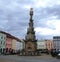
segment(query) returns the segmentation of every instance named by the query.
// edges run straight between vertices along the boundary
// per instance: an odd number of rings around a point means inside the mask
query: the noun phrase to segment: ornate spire
[[[30,14],[29,26],[27,30],[27,34],[25,40],[25,48],[26,52],[29,51],[36,51],[37,47],[37,42],[36,44],[37,41],[35,37],[35,33],[33,23],[33,18],[32,20],[33,16],[33,8],[30,8],[30,12],[29,16]],[[26,54],[30,55],[29,54],[30,52]]]
[[[30,20],[32,20],[33,12],[33,8],[30,8]]]
[[[35,37],[35,33],[33,23],[33,18],[32,20],[33,14],[33,8],[30,8],[30,17],[29,26],[27,31],[26,40],[32,40],[32,41],[36,40]]]
[[[32,17],[33,13],[33,8],[30,8],[30,14]]]

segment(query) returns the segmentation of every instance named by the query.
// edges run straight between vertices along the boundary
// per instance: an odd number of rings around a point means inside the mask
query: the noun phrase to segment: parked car
[[[51,53],[52,57],[56,57],[57,55],[57,51],[55,49],[51,51]]]
[[[57,58],[60,58],[60,50],[58,50],[57,54]]]

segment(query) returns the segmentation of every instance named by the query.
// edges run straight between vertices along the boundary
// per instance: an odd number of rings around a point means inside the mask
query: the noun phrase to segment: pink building
[[[6,43],[6,47],[7,51],[11,50],[12,48],[12,36],[9,34],[7,34]]]
[[[51,40],[46,40],[46,48],[49,52],[50,51],[53,49],[54,49],[53,41]]]
[[[6,48],[10,49],[11,47],[12,49],[12,38],[7,38],[6,41]]]

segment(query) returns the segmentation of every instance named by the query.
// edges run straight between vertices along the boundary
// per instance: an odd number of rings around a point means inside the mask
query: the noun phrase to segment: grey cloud
[[[29,10],[24,8],[23,9],[24,5],[32,5],[34,9],[34,13],[33,17],[34,23],[34,27],[46,27],[53,29],[55,28],[49,27],[47,26],[46,23],[47,21],[45,20],[48,20],[50,16],[57,15],[58,16],[57,20],[59,18],[60,20],[60,10],[59,6],[48,7],[44,8],[38,8],[38,9],[33,6],[33,1],[31,0],[23,0],[25,1],[21,0],[0,0],[0,20],[1,24],[3,20],[3,22],[4,26],[3,24],[4,28],[1,29],[4,30],[16,36],[24,38],[25,34],[26,36],[26,31],[24,30],[27,30],[29,21]],[[40,36],[36,34],[38,39],[39,37],[40,39]],[[4,22],[6,19],[7,22],[6,23]],[[42,34],[41,37],[43,37]]]
[[[52,27],[46,25],[46,23],[49,19],[51,22],[51,18],[49,17],[56,16],[58,17],[55,19],[60,19],[60,7],[59,9],[60,5],[55,5],[55,6],[43,8],[37,9],[35,9],[34,20],[35,27],[45,27],[53,29],[56,29]]]
[[[8,32],[11,33],[13,35],[18,37],[18,38],[22,37],[20,38],[25,38],[26,33],[25,29],[22,29],[18,30],[12,30]]]
[[[23,4],[24,5],[25,4],[30,5],[28,4],[33,5],[33,2],[35,1],[31,0],[27,0],[21,1],[23,0],[17,0],[17,2]]]
[[[53,39],[53,36],[51,35],[46,36],[48,35],[45,36],[40,34],[41,35],[37,34],[36,35],[36,39],[44,40],[45,39]]]
[[[54,15],[56,16],[56,14],[59,18],[60,14],[60,5],[54,5],[56,6],[48,7],[44,8],[36,9],[35,14],[36,12],[35,18],[36,16],[36,20],[37,18],[41,20],[42,19],[47,18]],[[40,17],[37,17],[38,16]]]

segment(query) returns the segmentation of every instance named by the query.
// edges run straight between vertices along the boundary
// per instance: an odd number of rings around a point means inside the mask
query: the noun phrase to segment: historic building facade
[[[6,36],[5,32],[0,31],[0,52],[2,52],[3,54],[3,52],[6,47]]]
[[[54,49],[54,47],[53,40],[45,40],[46,42],[46,48],[48,51],[52,51],[50,50]]]
[[[54,49],[59,50],[60,50],[60,36],[55,36],[53,37]]]
[[[33,50],[33,52],[37,50],[37,42],[36,44],[37,41],[35,35],[35,33],[33,23],[33,8],[31,8],[30,11],[30,15],[29,28],[27,30],[27,34],[25,40],[25,51],[28,52],[32,52]]]
[[[19,39],[16,37],[15,37],[8,33],[1,31],[0,32],[0,53],[5,54],[10,54],[11,52],[15,53],[17,49],[18,52],[18,50],[22,50],[24,48],[23,44],[24,46],[24,41],[20,39]]]
[[[9,34],[7,34],[6,41],[6,48],[9,52],[10,49],[12,49],[12,36]]]
[[[37,43],[37,49],[42,51],[46,50],[46,41],[44,40],[38,40]]]

